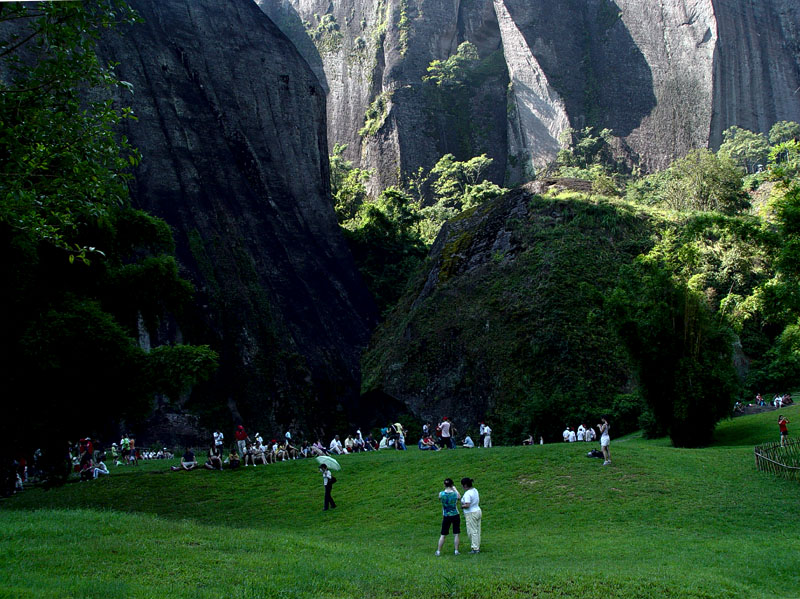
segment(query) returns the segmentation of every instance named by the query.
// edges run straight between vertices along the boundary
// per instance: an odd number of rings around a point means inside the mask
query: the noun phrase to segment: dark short
[[[460,515],[457,515],[451,516],[443,516],[441,528],[441,535],[448,535],[452,524],[452,528],[453,534],[460,534]]]

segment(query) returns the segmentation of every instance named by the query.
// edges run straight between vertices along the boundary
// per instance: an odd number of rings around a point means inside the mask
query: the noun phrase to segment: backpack
[[[596,449],[592,449],[591,451],[587,453],[587,457],[594,458],[602,458],[604,457],[602,452]]]

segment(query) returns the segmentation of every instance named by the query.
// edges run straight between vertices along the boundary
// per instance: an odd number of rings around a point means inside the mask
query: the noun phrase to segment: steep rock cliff
[[[183,329],[172,337],[211,345],[221,353],[221,366],[214,383],[194,392],[187,405],[204,416],[207,425],[227,426],[234,420],[276,431],[285,426],[317,426],[354,408],[360,379],[359,356],[374,319],[374,307],[340,235],[330,200],[324,91],[297,50],[251,0],[172,0],[131,0],[144,22],[102,40],[101,55],[119,63],[118,76],[132,84],[134,93],[121,95],[120,102],[132,106],[139,120],[126,125],[124,132],[143,155],[131,190],[134,203],[165,219],[174,228],[180,264],[198,289],[196,306]]]
[[[496,181],[504,180],[507,157],[506,93],[509,79],[502,55],[501,39],[491,0],[446,0],[349,0],[333,3],[326,0],[256,0],[259,5],[295,43],[311,65],[322,64],[328,92],[328,119],[329,145],[344,143],[348,146],[345,156],[366,168],[373,168],[372,190],[376,190],[397,182],[399,173],[414,173],[420,166],[430,168],[444,153],[452,153],[462,160],[485,152],[496,160],[490,175]],[[444,93],[422,80],[432,59],[444,60],[456,52],[459,44],[467,39],[475,44],[481,57],[470,88],[453,93]],[[309,38],[316,44],[314,48],[308,47]],[[461,10],[461,4],[469,4],[469,9]]]
[[[800,10],[791,0],[766,0],[756,3],[745,0],[565,0],[561,2],[518,0],[349,0],[257,0],[264,10],[274,16],[302,49],[310,64],[322,65],[325,79],[338,82],[329,87],[329,129],[331,141],[349,143],[348,157],[376,170],[375,188],[396,181],[398,171],[410,173],[420,166],[429,167],[446,151],[463,158],[485,152],[495,160],[493,180],[513,183],[528,179],[536,169],[551,160],[559,148],[559,134],[567,127],[609,127],[619,139],[619,150],[649,168],[659,168],[693,148],[719,144],[723,129],[735,125],[765,132],[775,120],[800,120]],[[477,77],[458,99],[440,97],[421,81],[431,61],[452,55],[462,40],[476,44],[483,62]],[[368,135],[358,135],[369,107],[377,108],[378,118]],[[335,21],[338,27],[328,38],[319,32]],[[310,49],[308,31],[314,36],[317,50]]]

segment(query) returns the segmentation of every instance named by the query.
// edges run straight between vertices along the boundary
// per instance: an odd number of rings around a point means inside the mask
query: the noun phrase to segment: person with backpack
[[[336,481],[336,478],[332,476],[332,473],[326,464],[321,464],[319,469],[323,476],[324,494],[324,504],[323,511],[327,511],[329,508],[336,508],[336,504],[331,495],[333,485]]]

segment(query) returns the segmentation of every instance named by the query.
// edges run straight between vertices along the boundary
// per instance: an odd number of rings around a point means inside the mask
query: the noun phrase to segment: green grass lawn
[[[675,450],[664,440],[646,441],[632,437],[612,442],[613,466],[584,457],[591,445],[581,443],[432,453],[415,450],[345,456],[334,494],[338,509],[322,513],[322,481],[312,461],[302,460],[230,472],[168,472],[168,461],[112,470],[112,476],[86,483],[72,482],[57,490],[32,489],[0,503],[0,597],[116,598],[137,597],[201,598],[380,597],[471,598],[563,597],[598,598],[797,598],[800,594],[800,483],[778,479],[754,470],[753,443],[778,440],[777,413],[771,412],[720,423],[713,447],[699,450]],[[441,557],[434,557],[441,513],[436,496],[445,477],[474,477],[484,511],[482,553],[454,556],[450,538]],[[800,408],[783,409],[791,421],[790,431],[800,430]],[[470,550],[464,533],[461,549]]]

